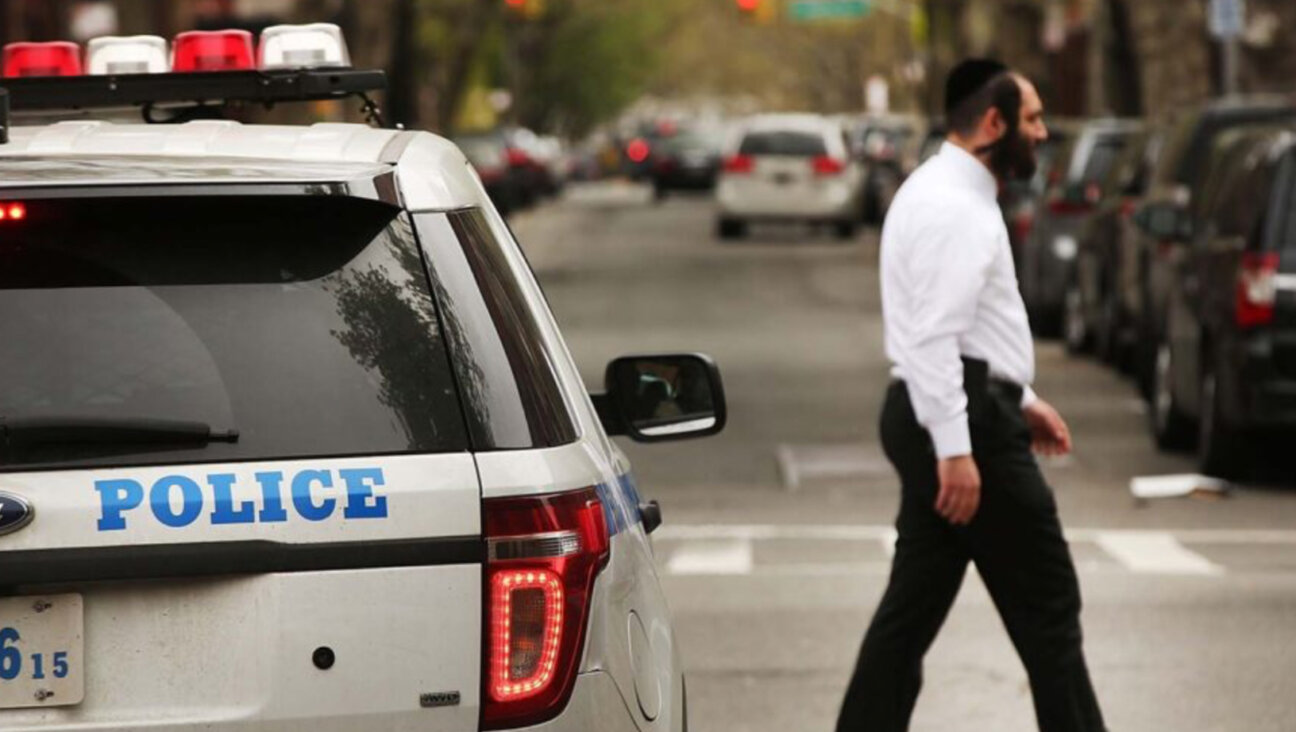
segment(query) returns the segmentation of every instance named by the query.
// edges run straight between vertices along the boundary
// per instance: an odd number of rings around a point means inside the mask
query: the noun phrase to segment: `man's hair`
[[[1016,79],[1010,69],[1000,62],[990,59],[970,59],[962,62],[951,71],[947,80],[945,92],[945,110],[948,129],[960,135],[967,136],[971,135],[984,114],[991,108],[998,108],[1011,129],[1016,126],[1021,103],[1021,91]]]

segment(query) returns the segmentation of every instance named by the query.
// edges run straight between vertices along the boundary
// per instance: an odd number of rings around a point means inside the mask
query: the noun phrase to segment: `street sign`
[[[1211,35],[1218,39],[1228,39],[1235,38],[1241,35],[1245,28],[1245,0],[1210,0],[1208,25]]]
[[[792,20],[801,22],[823,20],[856,19],[866,16],[872,9],[872,0],[793,0],[788,5],[788,17]]]

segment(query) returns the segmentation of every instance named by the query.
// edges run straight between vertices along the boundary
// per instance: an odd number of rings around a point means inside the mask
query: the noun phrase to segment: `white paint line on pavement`
[[[890,529],[879,540],[882,546],[884,552],[888,558],[894,558],[896,547],[896,542],[898,539],[898,532],[893,528],[887,527]]]
[[[687,543],[673,552],[666,566],[668,573],[678,575],[746,575],[751,573],[753,564],[753,549],[750,541],[741,539],[733,540]]]
[[[892,469],[880,450],[861,444],[839,444],[797,445],[781,444],[774,450],[784,488],[794,491],[798,489],[804,480],[858,478],[892,475]]]
[[[1173,535],[1167,532],[1155,531],[1140,532],[1127,531],[1099,533],[1094,540],[1097,545],[1129,570],[1136,573],[1199,575],[1219,575],[1224,573],[1223,568],[1180,544]]]
[[[888,525],[842,524],[667,524],[652,534],[655,540],[737,540],[756,541],[781,540],[866,541],[887,542],[894,536],[894,528]],[[1296,545],[1296,530],[1278,529],[1161,529],[1156,533],[1165,533],[1184,543],[1195,544],[1237,544]],[[1076,528],[1065,531],[1069,541],[1095,542],[1099,536],[1144,535],[1147,530]]]

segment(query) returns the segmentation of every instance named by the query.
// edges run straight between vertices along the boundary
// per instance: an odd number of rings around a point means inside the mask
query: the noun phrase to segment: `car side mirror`
[[[718,368],[710,358],[701,354],[665,354],[617,358],[608,364],[605,375],[606,394],[594,395],[594,401],[605,430],[611,435],[626,435],[637,442],[655,442],[704,437],[719,433],[725,426],[727,414],[723,387]]]
[[[1183,242],[1192,237],[1192,226],[1186,211],[1178,205],[1167,202],[1153,202],[1145,205],[1135,211],[1133,219],[1136,225],[1148,235],[1160,241]]]

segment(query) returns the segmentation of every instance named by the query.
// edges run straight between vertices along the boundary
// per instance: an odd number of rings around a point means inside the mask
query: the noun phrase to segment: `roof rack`
[[[231,103],[254,103],[271,107],[278,103],[329,100],[357,97],[364,101],[362,109],[371,124],[382,126],[381,112],[368,93],[387,89],[386,76],[382,70],[328,69],[312,69],[224,71],[197,73],[170,73],[14,78],[0,80],[0,145],[8,140],[9,112],[69,111],[140,107],[147,122],[176,122],[194,118],[187,110],[205,110]],[[152,111],[159,106],[186,107],[170,117],[155,118]]]

